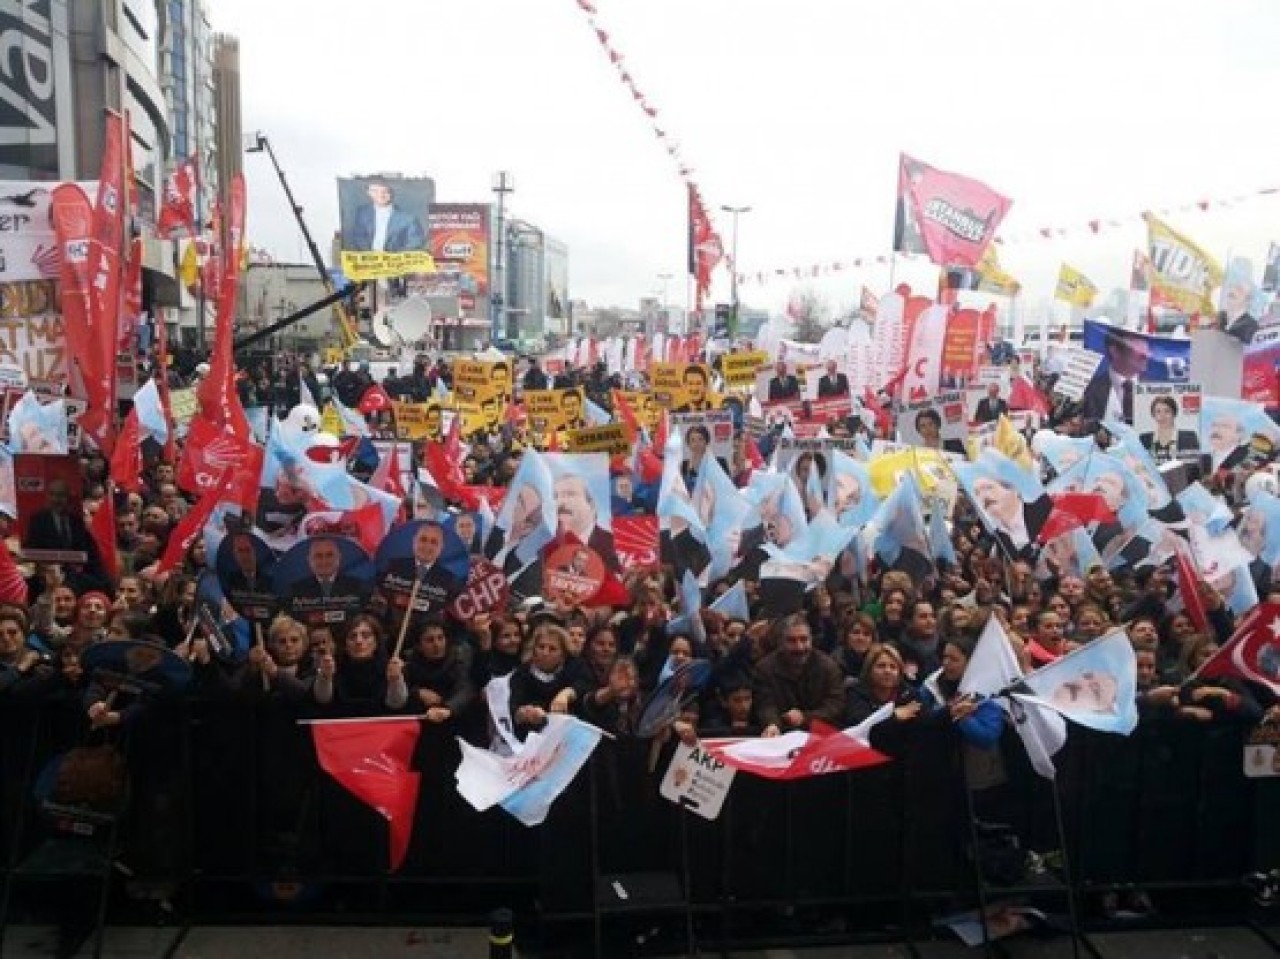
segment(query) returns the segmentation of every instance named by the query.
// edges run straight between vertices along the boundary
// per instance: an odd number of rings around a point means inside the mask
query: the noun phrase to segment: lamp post
[[[662,282],[661,293],[661,301],[659,305],[659,311],[665,326],[669,327],[669,323],[667,313],[668,308],[667,304],[668,300],[668,282],[675,277],[673,273],[659,273],[656,278]],[[651,337],[654,330],[648,330],[647,332]]]
[[[497,196],[497,217],[494,247],[494,280],[491,296],[491,341],[496,342],[506,330],[506,318],[505,311],[507,291],[506,287],[507,245],[504,219],[506,195],[515,191],[514,176],[508,171],[498,171],[492,176],[491,189]]]
[[[738,281],[739,266],[738,257],[738,227],[739,215],[751,212],[751,206],[721,206],[721,211],[732,214],[732,248],[731,281],[732,317],[730,325],[730,335],[736,335],[738,326],[739,302]]]

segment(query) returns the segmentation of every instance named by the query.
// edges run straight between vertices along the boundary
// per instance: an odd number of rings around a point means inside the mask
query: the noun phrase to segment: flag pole
[[[392,655],[392,659],[399,659],[406,636],[410,620],[414,611],[422,578],[419,573],[414,579],[407,606],[401,622],[396,643]]]

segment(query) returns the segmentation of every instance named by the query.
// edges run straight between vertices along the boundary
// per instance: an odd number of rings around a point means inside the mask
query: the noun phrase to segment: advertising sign
[[[1194,460],[1198,457],[1200,445],[1199,434],[1202,390],[1200,384],[1136,384],[1134,392],[1134,427],[1142,444],[1158,464],[1178,459]]]
[[[428,178],[373,177],[339,178],[338,185],[341,226],[341,267],[345,276],[353,281],[373,280],[436,272],[430,251],[429,218],[435,192],[434,181]]]
[[[490,207],[486,204],[434,204],[429,211],[430,249],[438,273],[432,295],[487,296],[489,292],[489,245]]]

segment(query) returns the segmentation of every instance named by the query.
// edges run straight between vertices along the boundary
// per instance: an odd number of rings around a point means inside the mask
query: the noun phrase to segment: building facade
[[[571,316],[569,280],[569,251],[566,245],[534,225],[522,220],[511,220],[506,224],[507,262],[506,338],[515,342],[531,344],[551,338],[568,335],[571,331]]]

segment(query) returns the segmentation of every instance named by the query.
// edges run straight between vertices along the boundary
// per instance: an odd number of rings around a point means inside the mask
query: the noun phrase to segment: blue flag
[[[1135,652],[1124,629],[1117,629],[1028,675],[1023,682],[1031,690],[1031,694],[1014,691],[1014,700],[1025,700],[1054,709],[1070,721],[1102,732],[1128,735],[1136,727],[1138,719],[1136,699],[1137,689]]]

